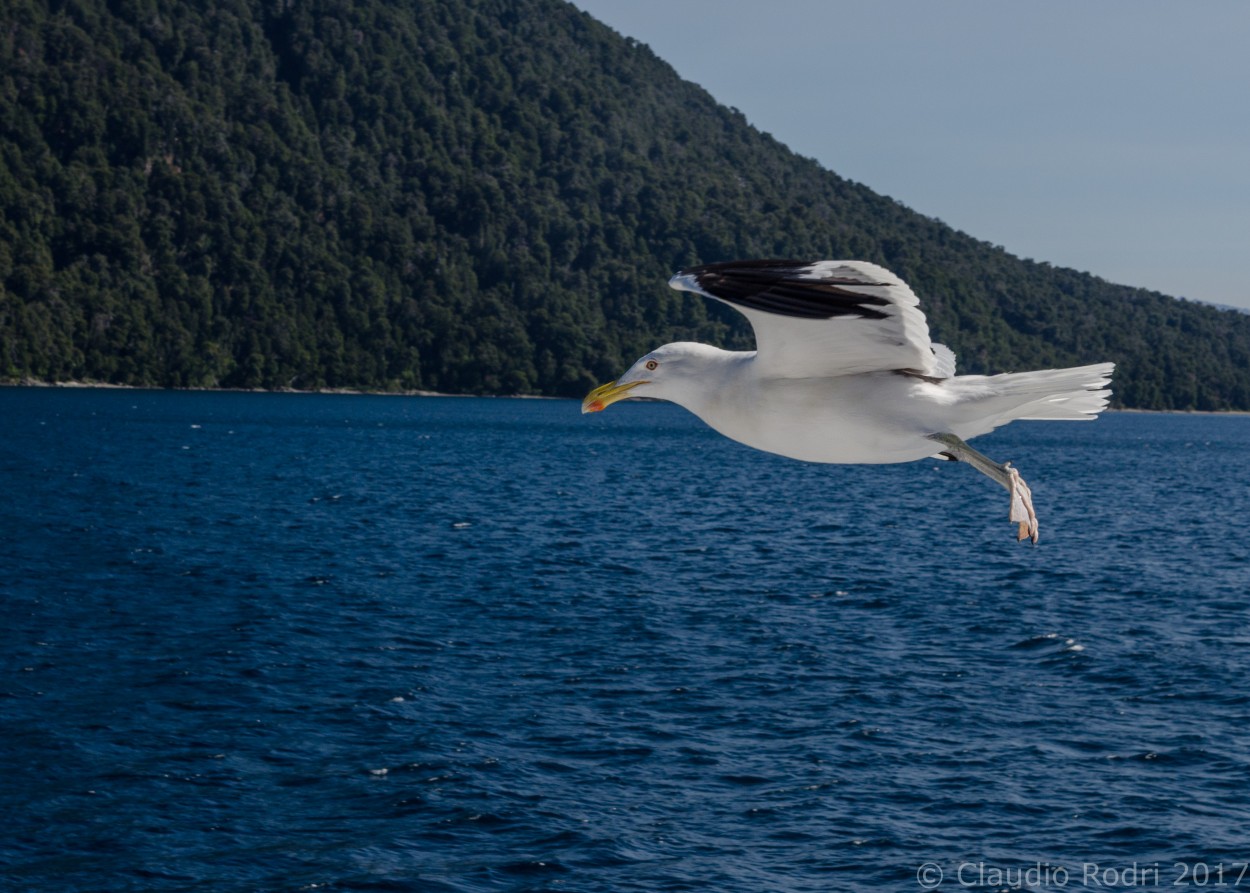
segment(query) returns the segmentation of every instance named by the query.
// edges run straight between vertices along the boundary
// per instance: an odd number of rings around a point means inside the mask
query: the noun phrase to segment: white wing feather
[[[777,378],[828,377],[880,371],[903,370],[939,379],[954,375],[954,355],[947,347],[931,343],[927,322],[916,297],[907,284],[883,267],[860,261],[783,261],[765,260],[712,264],[681,271],[669,281],[672,287],[693,292],[731,304],[748,318],[754,330],[757,344],[756,364],[762,376]]]

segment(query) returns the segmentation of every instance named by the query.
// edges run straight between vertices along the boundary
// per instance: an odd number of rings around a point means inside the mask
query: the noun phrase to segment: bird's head
[[[677,342],[662,346],[641,357],[617,380],[596,388],[585,397],[582,404],[582,413],[602,411],[612,404],[626,398],[641,397],[671,401],[691,409],[701,389],[701,375],[726,352],[712,346],[693,342]]]

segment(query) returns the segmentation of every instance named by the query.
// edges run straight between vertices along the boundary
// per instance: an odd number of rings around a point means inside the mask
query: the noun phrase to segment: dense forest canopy
[[[750,331],[732,311],[671,291],[664,281],[679,266],[746,256],[849,257],[883,263],[913,283],[937,337],[955,348],[963,371],[996,371],[1115,360],[1117,400],[1141,408],[1250,409],[1250,316],[1112,284],[1085,274],[1018,259],[797,156],[677,74],[645,47],[617,34],[561,0],[224,0],[211,4],[171,0],[8,0],[0,34],[0,378],[92,381],[178,387],[337,387],[579,395],[661,341],[691,338],[748,347]]]

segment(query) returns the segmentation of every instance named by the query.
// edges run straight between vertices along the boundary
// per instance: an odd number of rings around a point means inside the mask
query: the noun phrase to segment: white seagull
[[[626,397],[660,398],[683,406],[721,434],[752,447],[799,460],[826,463],[902,463],[933,456],[968,463],[1011,493],[1010,520],[1018,525],[1018,539],[1038,540],[1038,525],[1030,490],[1011,463],[998,464],[964,442],[1017,419],[1090,420],[1106,407],[1113,363],[995,375],[955,375],[955,354],[946,346],[931,342],[926,320],[910,287],[888,270],[868,262],[839,260],[809,261],[768,259],[715,263],[684,269],[671,278],[669,286],[732,304],[748,318],[755,332],[756,351],[730,351],[695,342],[669,343],[643,356],[619,379],[595,389],[584,398],[582,412],[597,412]]]

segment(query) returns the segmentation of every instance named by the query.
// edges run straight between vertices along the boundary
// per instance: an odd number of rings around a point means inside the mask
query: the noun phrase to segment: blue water
[[[1040,545],[1015,544],[1004,493],[967,467],[931,461],[888,467],[810,466],[754,452],[720,438],[674,406],[629,404],[586,418],[568,401],[0,389],[0,748],[0,888],[27,891],[788,891],[921,890],[943,871],[942,889],[1002,889],[993,872],[1064,869],[1067,889],[1090,888],[1087,863],[1102,871],[1155,866],[1159,888],[1218,869],[1229,887],[1250,857],[1250,542],[1245,529],[1250,480],[1250,418],[1111,414],[1092,424],[1018,423],[976,443],[994,458],[1014,460],[1032,486],[1042,524]]]

